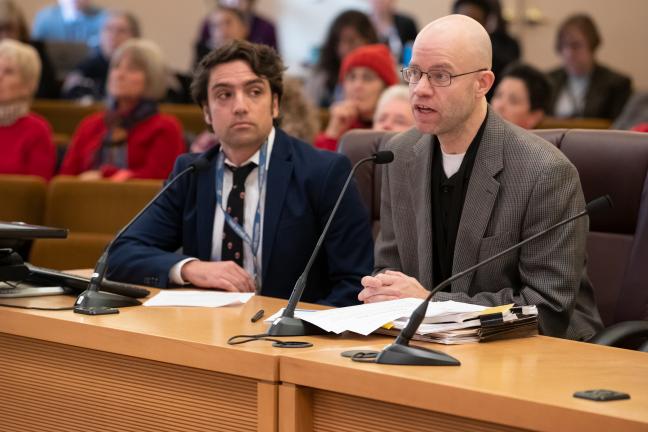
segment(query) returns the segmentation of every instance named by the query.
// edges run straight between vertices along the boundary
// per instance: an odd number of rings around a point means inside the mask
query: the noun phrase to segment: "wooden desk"
[[[163,431],[277,431],[277,387],[279,375],[279,351],[265,341],[234,347],[225,344],[231,335],[262,333],[265,327],[263,323],[250,324],[250,318],[260,307],[269,312],[278,310],[286,301],[257,297],[241,307],[219,308],[155,308],[139,307],[123,308],[118,315],[86,316],[67,311],[50,312],[0,308],[0,431]],[[53,306],[72,305],[74,298],[59,296],[14,300],[24,304]]]
[[[342,350],[357,348],[380,349],[393,339],[384,337],[299,337],[314,342],[313,348],[298,350],[275,349],[265,340],[232,347],[225,343],[231,335],[262,333],[267,326],[262,322],[250,323],[249,318],[262,307],[269,315],[284,305],[286,300],[255,297],[244,306],[224,308],[124,308],[119,315],[87,316],[64,312],[29,311],[0,307],[0,430],[200,431],[204,430],[245,431],[510,431],[529,430],[552,431],[648,431],[648,354],[542,337],[460,346],[432,346],[458,358],[463,364],[458,367],[417,367],[355,363],[339,356]],[[574,390],[605,388],[631,393],[632,400],[598,403],[572,398]],[[72,305],[72,297],[15,300],[30,305]]]
[[[397,366],[357,363],[340,356],[340,349],[322,349],[315,352],[293,352],[282,355],[280,366],[281,385],[279,396],[281,432],[300,431],[515,431],[524,430],[559,431],[648,431],[648,354],[539,336],[530,338],[459,346],[432,346],[454,356],[463,363],[458,367]],[[576,390],[605,388],[630,393],[631,401],[594,402],[571,397]],[[363,343],[361,349],[379,349],[383,346]],[[293,418],[284,416],[284,412],[296,413]]]
[[[596,118],[567,118],[545,117],[542,121],[535,129],[608,129],[612,126],[612,121],[608,119]]]
[[[122,308],[118,315],[90,316],[75,314],[71,311],[38,311],[0,307],[0,430],[43,431],[163,431],[278,431],[278,396],[280,355],[286,350],[274,348],[266,340],[235,346],[226,345],[227,339],[236,334],[256,334],[265,332],[267,325],[261,321],[253,324],[249,319],[261,308],[269,315],[284,306],[285,300],[256,296],[243,306],[219,308],[158,308],[138,307]],[[303,352],[317,351],[325,346],[343,349],[366,343],[367,337],[343,337],[298,338],[314,341],[315,346]],[[74,298],[66,296],[0,300],[27,306],[54,307],[72,306]],[[385,338],[368,338],[375,343]]]

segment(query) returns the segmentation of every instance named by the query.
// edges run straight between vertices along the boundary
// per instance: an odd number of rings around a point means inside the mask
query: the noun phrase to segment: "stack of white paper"
[[[368,335],[383,326],[403,318],[405,323],[410,315],[423,300],[412,298],[395,300],[333,309],[314,311],[295,310],[295,317],[302,319],[327,331],[338,334],[346,331],[350,331],[364,335]],[[431,302],[428,306],[426,313],[426,322],[437,322],[436,317],[443,317],[443,321],[457,321],[460,314],[474,314],[487,308],[482,306],[451,301]],[[281,310],[266,320],[271,322],[282,314]]]

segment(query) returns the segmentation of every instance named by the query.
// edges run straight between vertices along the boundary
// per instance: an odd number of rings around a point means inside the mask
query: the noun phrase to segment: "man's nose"
[[[234,104],[233,108],[235,113],[240,114],[245,113],[248,111],[247,100],[243,92],[237,92],[234,96]]]
[[[425,94],[428,95],[434,93],[434,88],[431,84],[427,75],[422,75],[418,82],[413,85],[412,92],[417,95]],[[412,86],[412,84],[409,85]]]

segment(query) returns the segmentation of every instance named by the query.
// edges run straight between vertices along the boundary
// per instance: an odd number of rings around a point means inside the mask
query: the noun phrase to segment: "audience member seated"
[[[333,102],[342,99],[342,90],[338,83],[339,69],[343,58],[351,51],[359,46],[378,43],[378,38],[375,30],[367,15],[355,10],[348,10],[338,15],[329,27],[325,41],[320,51],[318,62],[309,75],[305,85],[307,95],[316,106],[327,109]]]
[[[33,47],[11,39],[0,40],[0,154],[0,174],[20,174],[40,176],[47,180],[53,175],[56,161],[56,153],[51,134],[51,127],[46,120],[35,114],[29,112],[30,103],[39,81],[40,65],[38,54]]]
[[[340,137],[349,130],[357,128],[371,128],[377,103],[381,93],[385,88],[397,83],[396,66],[389,50],[384,44],[373,44],[359,47],[352,51],[344,58],[340,71],[339,78],[343,85],[344,93],[344,99],[331,105],[329,122],[324,132],[319,133],[315,141],[315,147],[335,151]]]
[[[58,0],[57,4],[44,7],[35,16],[32,29],[32,39],[46,41],[44,40],[79,42],[87,43],[89,47],[94,48],[99,45],[99,35],[105,19],[106,15],[104,10],[93,5],[91,0]]]
[[[139,39],[133,39],[123,44],[114,54],[111,60],[107,85],[108,97],[107,110],[87,116],[80,124],[75,133],[62,165],[61,174],[78,175],[83,179],[93,179],[106,178],[117,181],[133,178],[163,179],[167,177],[177,156],[185,150],[181,127],[176,118],[158,112],[158,101],[166,93],[166,71],[161,51],[153,42]]]
[[[219,5],[211,11],[207,18],[207,22],[209,31],[209,37],[205,40],[200,39],[196,45],[195,62],[196,66],[204,56],[214,49],[234,40],[246,40],[249,34],[249,30],[243,12],[236,8]]]
[[[549,77],[553,84],[554,90],[550,104],[553,116],[562,118],[579,117],[602,118],[613,120],[620,114],[632,91],[630,78],[600,64],[596,61],[595,54],[602,40],[597,28],[591,17],[584,14],[579,14],[568,17],[559,28],[556,41],[556,50],[561,58],[562,66],[550,72]]]
[[[283,130],[289,134],[312,145],[316,136],[320,129],[320,122],[318,110],[305,95],[302,81],[295,78],[284,77],[284,86],[282,100],[280,110],[280,124]]]
[[[231,39],[245,39],[251,42],[263,44],[270,46],[278,51],[278,47],[275,27],[272,22],[258,15],[254,11],[256,0],[219,0],[217,8],[221,6],[227,9],[234,9],[240,11],[239,15],[243,22],[246,32],[246,38],[237,37]],[[196,45],[196,63],[212,49],[216,48],[219,44],[214,45],[212,31],[214,31],[212,13],[203,21]]]
[[[530,65],[515,63],[506,68],[491,101],[492,108],[503,118],[521,127],[534,130],[543,119],[548,108],[551,86],[543,73]]]
[[[63,97],[69,99],[82,99],[87,102],[104,100],[106,92],[106,83],[111,55],[127,40],[140,37],[139,23],[133,14],[123,11],[110,11],[101,30],[99,47],[73,71],[66,78],[62,90]]]
[[[373,120],[373,130],[399,132],[405,131],[414,126],[415,122],[411,106],[409,102],[409,91],[408,86],[399,84],[390,87],[383,91],[378,101]]]
[[[418,32],[416,21],[409,16],[397,13],[395,7],[395,0],[370,0],[371,10],[370,17],[381,42],[386,44],[389,47],[397,62],[403,64],[409,59],[403,59],[404,50],[407,44],[412,44]]]
[[[286,299],[306,264],[351,167],[349,160],[344,155],[318,151],[275,126],[283,91],[282,81],[284,66],[276,51],[265,45],[235,41],[210,52],[200,63],[192,84],[192,93],[205,115],[205,120],[219,137],[219,145],[205,155],[209,167],[181,179],[114,244],[108,268],[108,278],[161,287],[189,284],[202,288],[249,292]],[[360,200],[356,186],[353,182],[341,202],[320,254],[310,270],[303,300],[338,306],[356,304],[362,274],[371,270],[373,249],[367,214]],[[185,154],[177,160],[174,173],[178,173],[202,156]]]
[[[40,58],[41,70],[40,79],[36,95],[37,98],[48,98],[53,99],[58,97],[59,91],[55,70],[46,51],[44,44],[40,41],[31,41],[29,38],[29,33],[26,20],[22,11],[12,0],[0,0],[0,40],[7,39],[13,39],[29,45],[35,48]]]
[[[503,70],[510,64],[520,59],[521,53],[520,47],[518,41],[507,32],[506,23],[502,15],[501,6],[499,0],[455,0],[453,7],[453,13],[465,15],[474,19],[484,26],[488,32],[491,41],[492,49],[492,70],[495,75],[495,83],[487,95],[488,101],[492,98],[494,89],[497,87]]]

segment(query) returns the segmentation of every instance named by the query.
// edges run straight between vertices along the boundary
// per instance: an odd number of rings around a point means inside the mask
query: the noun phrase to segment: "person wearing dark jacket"
[[[219,143],[203,155],[191,154],[178,158],[172,175],[176,175],[201,157],[206,159],[207,168],[181,178],[115,243],[111,256],[108,275],[111,279],[162,287],[189,284],[202,288],[241,292],[253,292],[267,296],[288,298],[295,283],[304,269],[331,212],[351,167],[349,160],[341,154],[319,151],[275,127],[283,90],[283,64],[275,51],[269,47],[244,41],[234,41],[211,52],[200,63],[192,84],[192,94],[201,107],[206,121],[217,137]],[[337,306],[357,304],[361,276],[373,268],[373,242],[368,217],[355,184],[351,184],[342,199],[319,254],[311,268],[302,300]]]
[[[601,37],[591,17],[584,14],[579,14],[568,17],[559,28],[556,43],[556,50],[562,61],[562,66],[548,73],[554,87],[550,104],[552,115],[563,118],[576,117],[585,117],[615,119],[621,112],[632,92],[631,79],[597,62],[594,55],[601,42]]]

